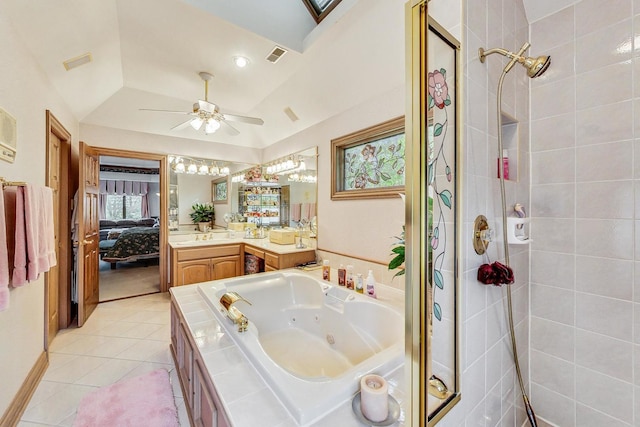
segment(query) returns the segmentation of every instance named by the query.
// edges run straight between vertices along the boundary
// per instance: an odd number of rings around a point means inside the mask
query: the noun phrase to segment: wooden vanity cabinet
[[[230,245],[220,245],[177,249],[173,247],[171,251],[172,269],[172,275],[171,286],[179,286],[238,276],[242,275],[243,271],[243,256],[240,243]]]
[[[171,351],[177,370],[178,375],[191,425],[201,427],[228,427],[229,423],[223,411],[218,410],[222,407],[216,391],[213,385],[184,319],[174,301],[172,299],[171,308]]]
[[[315,250],[313,249],[284,254],[280,254],[245,244],[244,252],[246,253],[254,255],[264,260],[264,271],[268,272],[294,267],[297,265],[309,262],[314,261],[316,257]]]

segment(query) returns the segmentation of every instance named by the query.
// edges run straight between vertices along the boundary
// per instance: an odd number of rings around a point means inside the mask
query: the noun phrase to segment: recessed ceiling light
[[[234,56],[233,59],[234,62],[237,67],[242,68],[246,67],[249,63],[250,62],[248,58],[241,56]]]

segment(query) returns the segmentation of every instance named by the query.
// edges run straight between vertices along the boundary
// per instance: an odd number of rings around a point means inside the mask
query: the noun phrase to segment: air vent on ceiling
[[[282,56],[288,52],[287,50],[281,47],[277,46],[274,47],[274,48],[266,58],[266,60],[272,63],[276,63]]]
[[[92,61],[92,57],[91,53],[86,53],[84,54],[74,58],[69,59],[63,62],[63,64],[66,70],[69,71],[80,66],[88,63]]]
[[[295,121],[299,120],[299,118],[293,111],[290,107],[286,107],[284,110],[284,112],[288,117],[291,121],[295,122]]]

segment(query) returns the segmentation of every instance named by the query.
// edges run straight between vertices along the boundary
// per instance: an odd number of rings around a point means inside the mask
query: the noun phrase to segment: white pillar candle
[[[360,382],[361,390],[361,413],[369,420],[375,422],[381,422],[388,418],[388,385],[385,379],[379,375],[371,374],[362,377]]]

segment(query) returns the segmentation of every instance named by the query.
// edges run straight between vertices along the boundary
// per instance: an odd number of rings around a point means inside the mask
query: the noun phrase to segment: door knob
[[[90,244],[93,242],[90,240],[85,239],[82,243],[86,245]]]

